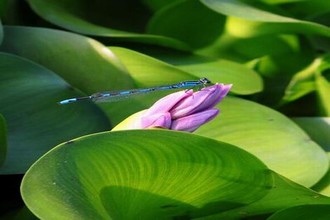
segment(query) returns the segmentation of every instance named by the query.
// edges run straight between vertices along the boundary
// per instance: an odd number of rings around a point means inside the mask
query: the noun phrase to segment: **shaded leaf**
[[[127,74],[125,68],[109,49],[93,39],[67,32],[50,29],[26,27],[5,27],[5,38],[0,50],[12,53],[25,57],[38,63],[48,68],[63,78],[72,86],[88,94],[98,92],[104,90],[113,90],[126,87],[131,87],[133,83]]]
[[[136,18],[134,23],[130,21],[134,20],[131,13],[130,16],[125,16],[125,13],[117,13],[119,1],[103,1],[92,4],[88,1],[72,0],[68,1],[48,0],[50,1],[36,0],[27,0],[33,10],[44,19],[63,28],[76,32],[93,36],[106,37],[111,37],[112,39],[116,39],[139,42],[171,47],[173,48],[187,50],[188,46],[184,43],[169,37],[145,34],[120,30],[102,24],[98,24],[98,22],[92,19],[99,16],[102,21],[110,20],[110,22],[114,20],[118,22],[126,21],[126,23],[118,25],[118,27],[123,27],[128,26],[132,23],[134,24],[140,20],[141,16]],[[128,9],[124,7],[131,4],[130,1],[125,1],[122,5],[127,12]],[[99,4],[106,4],[101,6],[97,9],[92,9]],[[134,6],[128,10],[132,11],[136,10]],[[117,19],[116,15],[121,17]],[[98,14],[102,11],[101,15]]]
[[[291,80],[285,91],[285,93],[281,101],[282,105],[296,100],[310,93],[314,92],[318,95],[319,107],[319,114],[327,117],[330,113],[330,102],[328,96],[330,92],[330,85],[326,78],[322,75],[326,75],[326,73],[330,68],[329,58],[330,58],[329,54],[328,54],[321,57],[317,58],[308,66],[294,75]]]
[[[325,150],[329,152],[330,152],[330,138],[329,134],[330,128],[330,117],[296,117],[291,119],[295,120],[293,121],[296,123],[303,129],[307,132],[310,137],[321,146]]]
[[[233,144],[246,150],[259,158],[270,168],[280,174],[300,184],[310,187],[320,180],[327,171],[329,166],[329,161],[327,156],[323,150],[301,129],[297,125],[280,113],[265,106],[249,101],[237,98],[228,97],[221,102],[222,103],[218,106],[221,111],[220,115],[213,120],[197,130],[195,133]]]
[[[147,31],[148,33],[170,37],[177,39],[188,44],[194,48],[199,48],[209,44],[216,40],[223,30],[225,22],[225,17],[211,10],[197,0],[181,0],[162,8],[161,10],[157,11],[149,21]]]
[[[216,215],[212,215],[207,218],[202,218],[203,220],[220,219],[242,219],[245,217],[261,215],[266,214],[270,214],[277,211],[287,208],[300,205],[311,204],[323,204],[330,205],[330,198],[319,194],[311,190],[293,182],[273,172],[273,187],[266,196],[255,202],[243,207],[233,209]],[[314,215],[317,216],[317,214]]]
[[[142,219],[159,219],[192,218],[204,216],[248,204],[263,197],[269,191],[272,181],[266,167],[257,159],[251,155],[231,145],[206,138],[186,133],[152,129],[154,130],[136,130],[101,133],[76,139],[69,143],[59,145],[34,164],[27,173],[22,182],[22,195],[26,204],[32,212],[40,218],[54,218],[83,219],[87,218],[120,219],[133,219],[137,216]]]
[[[318,58],[313,61],[310,65],[297,73],[293,76],[290,82],[285,91],[285,93],[282,99],[282,103],[284,103],[291,102],[304,96],[316,90],[315,79],[315,72],[317,71],[321,64],[321,59]]]
[[[1,114],[0,115],[0,166],[2,165],[6,157],[7,151],[7,131],[6,124],[5,120]]]
[[[166,6],[175,2],[181,1],[179,0],[142,0],[143,3],[149,7],[147,8],[149,8],[154,11],[160,10],[161,8],[166,7]]]
[[[0,46],[2,44],[3,38],[3,27],[0,19]]]
[[[69,86],[60,78],[48,70],[40,66],[25,59],[5,53],[0,53],[0,94],[0,111],[6,120],[8,133],[8,154],[5,164],[0,169],[0,173],[5,174],[24,173],[29,166],[37,159],[55,145],[70,139],[109,128],[109,123],[100,110],[93,105],[86,103],[74,106],[61,106],[56,103],[66,97],[82,95],[79,93],[71,90]]]
[[[292,207],[280,211],[269,217],[267,220],[309,220],[311,219],[326,220],[330,219],[330,204],[328,205],[314,205],[316,204],[311,205],[307,204],[309,205],[304,205]]]

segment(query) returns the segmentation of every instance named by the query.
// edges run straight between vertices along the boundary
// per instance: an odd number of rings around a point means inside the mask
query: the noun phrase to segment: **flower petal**
[[[192,114],[209,109],[213,107],[223,99],[229,91],[232,85],[216,84],[215,85],[208,87],[204,88],[200,91],[196,92],[191,96],[181,100],[171,111],[172,117],[174,119],[183,117]]]
[[[178,130],[192,132],[205,123],[213,119],[219,112],[219,110],[217,109],[212,109],[204,111],[194,114],[184,117],[172,121],[171,130]]]
[[[143,115],[141,118],[141,123],[140,123],[142,128],[160,127],[169,128],[171,127],[172,120],[171,116],[169,112],[163,112],[165,113],[160,113],[152,115]]]
[[[192,90],[184,90],[186,91],[181,91],[168,95],[154,103],[154,105],[146,111],[145,115],[152,115],[165,112],[169,112],[176,104],[187,97],[192,96],[193,92]]]

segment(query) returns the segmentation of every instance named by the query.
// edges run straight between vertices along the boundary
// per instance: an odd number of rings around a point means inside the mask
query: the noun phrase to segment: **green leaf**
[[[311,1],[309,0],[260,0],[263,2],[270,4],[278,4],[293,3],[297,2],[300,3],[306,1]],[[318,0],[313,0],[316,1]]]
[[[149,8],[154,11],[157,11],[166,6],[175,2],[179,1],[181,0],[142,0],[143,3],[149,7],[147,8]]]
[[[330,69],[330,58],[329,53],[325,55],[317,58],[308,66],[294,75],[286,89],[284,97],[282,99],[282,104],[288,103],[298,99],[312,92],[316,91],[318,95],[320,108],[322,113],[321,114],[326,116],[330,116],[330,103],[327,95],[330,93],[330,85],[326,78],[322,74]]]
[[[256,216],[265,214],[269,214],[283,209],[295,206],[309,204],[323,204],[330,205],[330,198],[321,195],[311,190],[293,182],[273,172],[273,187],[266,196],[255,202],[243,207],[233,209],[216,215],[212,215],[207,218],[202,218],[203,220],[224,219],[243,219],[250,216]]]
[[[147,87],[164,84],[169,84],[176,83],[181,81],[198,79],[203,76],[196,77],[172,65],[166,63],[144,54],[129,49],[118,47],[108,47],[118,58],[125,66],[129,72],[130,76],[139,87]]]
[[[9,2],[9,0],[3,0],[1,1],[0,2],[0,18],[2,19],[4,15],[7,8],[7,6]]]
[[[197,55],[163,50],[159,52],[150,52],[153,56],[173,65],[167,64],[156,59],[134,51],[123,48],[115,47],[110,47],[110,48],[126,66],[131,74],[132,78],[140,85],[144,83],[144,86],[150,86],[159,84],[174,83],[184,80],[190,80],[194,76],[196,80],[202,77],[207,77],[213,82],[225,83],[234,85],[230,92],[237,94],[252,94],[262,90],[263,86],[261,77],[254,71],[238,63],[226,60],[215,59]],[[145,82],[153,82],[147,85]],[[174,77],[176,76],[182,75],[182,77]]]
[[[4,162],[6,157],[7,151],[7,129],[6,122],[3,116],[0,113],[0,167]]]
[[[176,83],[187,80],[200,79],[173,66],[143,54],[128,49],[117,47],[110,47],[110,49],[126,67],[130,76],[138,87],[143,88]],[[136,112],[146,108],[163,96],[174,91],[166,91],[164,92],[151,93],[143,96],[131,97],[126,100],[121,100],[120,102],[102,103],[97,104],[107,113],[114,125],[118,123],[130,115]]]
[[[326,220],[330,219],[330,214],[329,209],[330,211],[330,205],[303,205],[294,207],[282,210],[267,218],[267,220],[309,220],[311,219]]]
[[[1,22],[1,19],[0,22],[0,46],[2,44],[3,38],[3,26]]]
[[[245,37],[250,36],[263,34],[282,33],[297,33],[312,34],[321,35],[329,37],[330,35],[330,28],[324,25],[308,21],[300,20],[293,18],[287,17],[256,8],[244,3],[237,0],[201,0],[202,4],[203,3],[211,9],[217,12],[231,17],[227,24],[228,30],[231,33],[237,36]]]
[[[330,82],[323,76],[320,73],[316,75],[316,82],[315,80],[316,85],[318,98],[319,106],[320,106],[319,108],[322,116],[326,116],[329,117],[330,115],[330,101],[329,97],[330,91]]]
[[[0,53],[0,94],[0,111],[6,120],[8,133],[8,153],[5,164],[0,169],[0,174],[11,174],[24,173],[33,162],[55,145],[75,137],[95,132],[104,130],[109,128],[109,123],[100,110],[94,105],[87,103],[83,103],[73,106],[61,106],[56,103],[67,97],[73,97],[83,95],[72,90],[69,85],[53,73],[42,67],[25,59],[10,54]]]
[[[323,195],[330,197],[330,167],[328,171],[324,177],[315,185],[314,185],[312,189],[316,191],[317,191]],[[328,157],[330,162],[330,152],[328,152]]]
[[[313,20],[318,16],[329,12],[330,8],[330,3],[329,1],[319,0],[312,0],[314,1],[306,0],[290,0],[293,1],[297,1],[290,4],[290,11],[300,15],[300,16],[312,18]],[[267,0],[270,1],[275,1],[273,0]],[[280,1],[282,1],[281,0],[277,0]]]
[[[308,66],[294,75],[291,80],[285,91],[285,93],[282,99],[282,103],[284,103],[291,102],[300,98],[316,90],[315,79],[315,73],[322,63],[320,58],[316,59]]]
[[[177,83],[181,81],[198,79],[205,76],[214,82],[234,84],[233,93],[242,94],[252,94],[262,89],[262,82],[260,77],[253,71],[242,65],[233,62],[222,60],[217,60],[195,55],[186,55],[178,53],[174,53],[167,56],[170,63],[176,64],[172,65],[135,51],[118,47],[109,47],[126,67],[131,77],[137,86],[142,88]],[[120,102],[104,103],[98,105],[107,113],[114,125],[120,122],[131,114],[149,107],[157,100],[173,91],[159,92],[138,97],[132,97],[128,100],[124,100]]]
[[[199,128],[195,133],[233,144],[246,150],[261,159],[269,168],[286,177],[296,182],[308,187],[313,185],[322,178],[327,171],[329,166],[329,161],[327,156],[323,150],[315,143],[310,138],[307,134],[289,119],[280,113],[269,108],[253,102],[237,98],[227,97],[219,105],[221,112],[219,116],[212,121]]]
[[[307,132],[310,137],[321,146],[325,150],[329,152],[330,152],[330,138],[329,134],[330,128],[330,117],[296,117],[291,119],[295,120],[293,121],[296,123],[303,129]]]
[[[127,74],[125,68],[109,49],[93,39],[67,32],[52,29],[23,27],[5,27],[5,38],[0,50],[19,55],[34,61],[48,68],[66,80],[70,85],[79,89],[87,94],[98,92],[104,90],[113,90],[128,87],[132,87],[132,82],[130,78]]]
[[[40,0],[27,0],[33,10],[44,19],[63,28],[76,32],[93,36],[106,37],[123,40],[139,42],[169,47],[178,49],[187,50],[188,48],[187,44],[171,38],[162,36],[152,35],[120,30],[115,28],[111,28],[112,24],[119,27],[117,28],[121,28],[138,23],[142,19],[140,18],[149,12],[135,14],[140,9],[144,12],[141,8],[139,4],[136,7],[136,1],[126,2],[120,5],[120,1],[103,1],[102,3],[92,4],[88,1],[71,0],[67,1],[50,0],[46,1]],[[130,16],[126,16],[128,9],[130,12]],[[121,11],[123,13],[117,13]]]
[[[223,30],[225,22],[225,16],[219,14],[211,10],[197,0],[181,0],[167,6],[156,12],[153,17],[149,20],[147,32],[151,34],[161,35],[174,38],[186,43],[194,48],[199,48],[207,45],[216,40]]]
[[[330,128],[330,118],[322,117],[324,118],[318,117],[296,117],[298,118],[293,118],[294,122],[295,122],[308,133],[309,136],[325,150],[326,150],[328,155],[329,160],[330,162],[330,138],[329,134]],[[328,171],[324,176],[317,184],[313,186],[313,189],[319,192],[324,195],[330,196],[330,169],[328,169]]]
[[[269,190],[272,180],[268,170],[259,160],[242,150],[231,145],[188,133],[152,129],[154,130],[137,130],[101,133],[76,139],[68,143],[59,145],[35,163],[24,176],[21,187],[22,196],[29,209],[39,218],[64,219],[135,219],[138,215],[139,219],[188,219],[205,216],[248,204],[263,197]]]

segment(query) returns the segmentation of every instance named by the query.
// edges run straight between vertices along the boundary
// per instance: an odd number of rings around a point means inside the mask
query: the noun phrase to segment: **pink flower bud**
[[[194,92],[192,90],[176,92],[165,97],[156,102],[152,107],[145,111],[141,118],[141,123],[140,121],[141,128],[161,127],[174,130],[178,130],[191,132],[195,130],[203,124],[213,119],[220,111],[213,107],[222,100],[228,93],[232,85],[216,84],[212,86],[204,88],[200,91]]]

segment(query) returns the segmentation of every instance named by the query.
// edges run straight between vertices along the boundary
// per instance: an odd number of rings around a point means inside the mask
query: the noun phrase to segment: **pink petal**
[[[145,114],[146,115],[152,115],[165,112],[169,112],[178,102],[192,95],[194,91],[190,90],[185,90],[187,91],[181,91],[168,95],[161,99],[156,102],[153,106],[149,108]]]
[[[219,110],[217,109],[212,109],[194,114],[184,117],[172,121],[171,130],[178,130],[192,132],[205,123],[213,119],[219,112]]]
[[[223,99],[229,91],[231,87],[231,85],[216,84],[215,85],[208,87],[205,88],[200,91],[194,93],[193,95],[181,100],[171,111],[172,117],[174,119],[186,116],[200,111],[204,111],[205,110],[213,107]]]
[[[142,128],[160,127],[168,128],[172,127],[171,126],[172,121],[170,113],[166,112],[164,113],[160,113],[152,115],[142,116],[141,119],[141,124]]]

